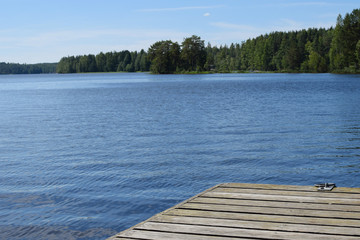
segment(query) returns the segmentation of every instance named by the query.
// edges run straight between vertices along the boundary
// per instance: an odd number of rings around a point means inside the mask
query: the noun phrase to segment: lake
[[[324,182],[334,182],[340,187],[360,187],[360,75],[310,74],[220,74],[198,75],[155,75],[144,73],[109,73],[105,74],[31,75],[0,75],[0,239],[104,239],[184,200],[216,184],[226,182],[307,185]]]

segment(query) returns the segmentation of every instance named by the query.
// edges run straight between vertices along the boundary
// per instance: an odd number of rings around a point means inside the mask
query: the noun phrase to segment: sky
[[[97,0],[0,0],[0,62],[17,63],[33,63],[58,62],[62,57],[92,54],[104,52],[128,50],[133,51],[147,50],[155,42],[163,40],[171,40],[180,44],[187,37],[194,35],[200,36],[205,42],[215,46],[241,42],[260,35],[277,31],[286,31],[335,26],[337,16],[351,13],[353,9],[360,8],[359,0],[242,0]]]

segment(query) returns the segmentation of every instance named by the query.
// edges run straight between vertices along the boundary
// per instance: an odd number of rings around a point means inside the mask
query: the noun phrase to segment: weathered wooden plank
[[[225,227],[205,226],[194,225],[178,224],[173,224],[153,222],[147,222],[137,228],[137,230],[141,230],[156,231],[174,233],[190,233],[194,234],[215,236],[224,237],[240,237],[251,238],[255,236],[258,238],[275,239],[311,239],[311,240],[315,239],[324,240],[333,239],[344,240],[342,239],[353,240],[358,239],[358,237],[346,236],[334,235],[322,234],[302,233],[294,232],[272,231],[256,229],[245,229]]]
[[[337,235],[357,236],[360,237],[360,228],[343,227],[331,226],[332,227],[319,225],[317,226],[311,226],[303,224],[290,224],[269,222],[251,221],[210,218],[179,216],[165,215],[161,215],[151,220],[155,222],[174,223],[191,224],[209,226],[231,227],[240,228],[261,229],[268,230],[285,231],[294,232],[319,233]]]
[[[288,185],[268,184],[262,184],[244,183],[223,183],[218,186],[220,187],[239,188],[258,189],[266,189],[283,190],[287,190],[292,189],[296,191],[316,191],[316,188],[313,186],[293,185]]]
[[[282,185],[264,184],[260,184],[240,183],[224,183],[218,186],[223,187],[241,188],[260,189],[274,189],[283,190],[306,191],[310,191],[317,192],[317,189],[313,186],[290,185]],[[331,192],[340,192],[351,193],[349,192],[356,193],[360,193],[360,188],[335,187]]]
[[[261,207],[251,206],[239,206],[227,205],[213,204],[191,203],[186,203],[180,207],[183,209],[190,209],[199,210],[218,211],[231,212],[252,213],[271,214],[293,216],[320,217],[329,218],[357,219],[360,220],[360,212],[340,212],[336,211],[316,210],[318,211],[303,209],[276,208]]]
[[[109,240],[147,240],[149,239],[139,238],[131,238],[116,236],[106,239]]]
[[[176,233],[172,232],[154,231],[141,230],[133,229],[135,230],[125,232],[121,234],[132,239],[137,239],[158,240],[238,240],[240,239],[236,237],[232,238],[224,237],[220,237],[208,235],[198,235],[190,233],[186,234],[187,233]],[[244,238],[248,240],[253,239],[254,238]]]
[[[307,191],[295,191],[291,190],[291,191],[284,190],[262,189],[256,189],[234,188],[229,188],[223,187],[219,187],[214,190],[217,192],[245,193],[258,194],[282,195],[291,196],[306,196],[324,198],[322,197],[329,198],[333,198],[354,199],[360,199],[360,194],[346,193],[338,193],[330,191],[317,191],[313,192]]]
[[[188,202],[201,203],[224,204],[230,205],[245,206],[254,206],[271,207],[278,208],[276,207],[285,208],[305,209],[316,210],[324,210],[339,211],[360,212],[360,206],[352,205],[339,205],[331,204],[311,203],[307,203],[285,202],[272,201],[262,200],[254,200],[248,201],[250,200],[234,199],[223,198],[211,197],[204,197],[200,196],[200,197],[194,199]],[[208,195],[210,194],[205,194]]]
[[[124,237],[124,234],[127,233],[134,231],[135,228],[140,225],[146,222],[151,220],[151,219],[163,214],[167,214],[166,213],[175,209],[183,204],[196,198],[206,193],[211,191],[221,185],[222,184],[218,184],[192,197],[162,212],[157,214],[150,218],[133,226],[132,227],[121,232],[114,236],[115,237],[120,236]],[[133,235],[131,238],[137,239],[141,239],[140,238],[139,236],[143,234],[141,233],[137,233],[140,235],[135,238]],[[106,240],[112,240],[113,237],[111,237]],[[167,239],[166,237],[163,239]],[[147,238],[145,239],[149,239],[151,238]]]
[[[202,194],[202,196],[209,197],[215,196],[219,197],[228,198],[242,199],[255,200],[266,200],[270,201],[289,202],[313,203],[336,204],[341,204],[360,205],[360,199],[351,199],[333,198],[325,197],[321,198],[315,197],[290,196],[284,195],[259,194],[244,193],[240,193],[224,192],[218,191],[215,188],[214,191]]]
[[[314,186],[300,186],[256,184],[228,183],[215,186],[169,209],[110,238],[111,240],[120,239],[132,239],[141,240],[158,239],[217,240],[265,238],[270,239],[360,239],[360,188],[336,188],[330,192],[318,192]]]
[[[292,216],[270,215],[264,214],[242,213],[225,212],[209,211],[198,210],[182,209],[173,209],[167,213],[168,215],[183,216],[205,217],[214,218],[225,219],[240,220],[257,221],[272,222],[301,224],[318,225],[336,226],[351,227],[360,227],[360,220],[343,219],[321,218],[310,217]]]

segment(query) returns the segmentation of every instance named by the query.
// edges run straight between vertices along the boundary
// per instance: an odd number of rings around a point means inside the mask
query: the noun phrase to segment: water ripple
[[[148,74],[88,74],[74,75],[11,76],[11,80],[0,75],[0,183],[0,239],[102,239],[137,223],[209,187],[222,182],[241,182],[310,185],[319,182],[336,182],[338,186],[358,187],[360,144],[359,106],[360,86],[359,76],[323,74],[303,74],[299,75],[277,74],[227,74],[156,76]]]

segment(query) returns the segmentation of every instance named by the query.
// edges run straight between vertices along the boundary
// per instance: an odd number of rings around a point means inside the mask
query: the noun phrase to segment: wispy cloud
[[[282,25],[286,27],[284,28],[287,28],[295,30],[301,28],[303,28],[303,23],[290,19],[289,19],[283,18],[285,19],[281,19]]]
[[[102,51],[119,51],[124,49],[131,50],[136,50],[147,49],[149,46],[157,41],[163,40],[182,41],[185,36],[190,36],[190,33],[168,29],[106,29],[104,30],[101,29],[97,30],[76,30],[56,31],[32,33],[31,35],[10,35],[6,37],[0,37],[0,46],[12,42],[12,48],[21,49],[52,49],[59,48],[59,46],[65,46],[65,48],[73,49],[77,48],[79,50],[83,49],[83,54],[91,53]],[[76,54],[81,54],[77,50]],[[72,53],[65,53],[64,55]]]
[[[287,18],[283,18],[278,20],[275,22],[268,23],[261,26],[249,25],[233,23],[225,22],[214,22],[210,23],[211,26],[219,28],[222,31],[217,34],[214,34],[208,37],[212,43],[219,44],[228,43],[229,41],[236,42],[240,42],[247,39],[252,38],[259,36],[263,34],[268,34],[272,32],[279,31],[284,31],[284,32],[297,30],[306,29],[310,27],[318,27],[316,26],[310,26],[305,23],[291,19]],[[327,27],[329,24],[322,24],[321,27]]]
[[[249,31],[258,30],[258,29],[250,25],[235,24],[226,22],[212,22],[214,23],[210,23],[210,25],[221,28],[225,29],[238,30],[244,30]]]
[[[338,2],[320,1],[312,1],[308,2],[306,1],[292,2],[288,1],[290,2],[279,4],[282,6],[289,7],[312,6],[343,6],[344,4],[344,3],[340,1]]]
[[[333,20],[336,19],[339,14],[340,13],[325,13],[327,14],[322,14],[318,15],[318,18],[328,18]]]
[[[5,37],[0,35],[0,48],[3,54],[9,56],[8,60],[4,57],[0,60],[4,61],[24,63],[49,62],[55,62],[60,60],[64,56],[74,55],[95,54],[101,52],[120,51],[124,50],[137,51],[148,48],[157,41],[164,40],[170,40],[180,42],[187,36],[191,36],[191,33],[167,29],[107,29],[52,31],[45,32],[19,33],[21,31],[15,31]],[[7,44],[11,41],[12,45]]]
[[[161,8],[143,9],[139,9],[135,11],[142,12],[160,12],[177,11],[195,10],[206,9],[211,9],[224,7],[224,5],[215,5],[213,6],[189,6],[185,7],[169,8]]]
[[[301,1],[303,2],[291,2],[280,4],[283,6],[322,6],[329,5],[332,3],[326,2],[321,2],[317,1],[311,2]]]
[[[266,32],[279,31],[285,31],[283,32],[292,31],[305,29],[312,28],[329,28],[333,26],[334,26],[335,22],[334,21],[330,21],[324,22],[323,21],[319,22],[305,22],[297,21],[290,19],[288,19],[284,18],[274,23],[268,28]]]
[[[207,35],[207,39],[214,45],[221,45],[234,43],[238,42],[239,43],[242,41],[259,36],[260,35],[266,33],[266,29],[260,28],[262,27],[257,27],[250,25],[241,24],[237,24],[226,22],[213,22],[209,24],[214,27],[218,28],[222,31],[215,31],[219,33],[213,34],[205,34]]]

